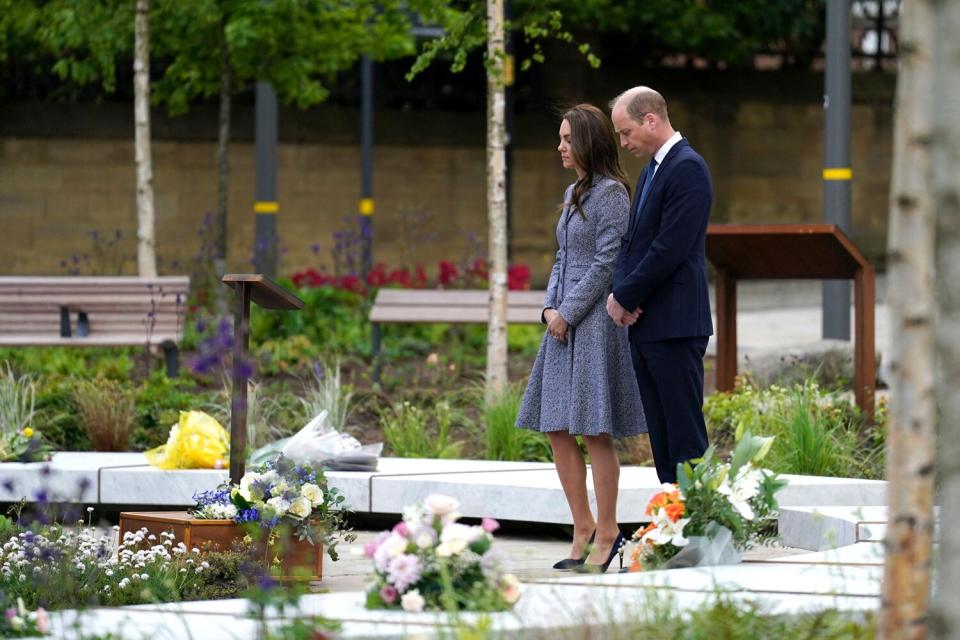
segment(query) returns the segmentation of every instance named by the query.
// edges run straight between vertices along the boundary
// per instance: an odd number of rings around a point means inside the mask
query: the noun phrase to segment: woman
[[[562,116],[559,150],[563,167],[576,171],[577,181],[567,188],[557,230],[559,249],[550,277],[542,319],[548,327],[532,370],[516,422],[518,427],[544,431],[550,439],[558,474],[574,520],[574,538],[569,557],[555,564],[553,568],[605,572],[624,541],[615,517],[620,467],[612,439],[646,433],[646,424],[631,361],[626,328],[614,326],[604,307],[611,286],[613,270],[629,221],[629,196],[625,175],[620,166],[613,127],[603,112],[589,104],[576,105]],[[596,521],[590,511],[586,483],[586,465],[575,436],[582,436],[589,453],[597,506]]]

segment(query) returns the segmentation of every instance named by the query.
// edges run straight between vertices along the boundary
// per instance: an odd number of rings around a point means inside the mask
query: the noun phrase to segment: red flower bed
[[[485,260],[477,259],[464,270],[453,261],[445,260],[438,263],[436,281],[431,281],[424,266],[419,264],[414,270],[404,267],[389,269],[382,263],[376,264],[367,275],[365,280],[356,275],[351,274],[338,276],[312,268],[294,273],[292,279],[294,285],[300,288],[313,288],[327,286],[364,295],[371,288],[392,287],[396,288],[419,289],[436,287],[443,288],[485,288],[489,277],[489,268]],[[530,286],[530,268],[524,264],[515,264],[508,267],[508,288],[512,290],[528,290]]]

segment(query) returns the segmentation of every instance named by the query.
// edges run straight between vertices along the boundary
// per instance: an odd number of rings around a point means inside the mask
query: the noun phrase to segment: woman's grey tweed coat
[[[557,228],[559,248],[548,286],[544,308],[556,308],[570,325],[567,343],[563,344],[545,333],[518,413],[517,426],[542,431],[565,431],[577,435],[609,434],[615,437],[625,437],[647,432],[646,422],[631,359],[627,328],[617,328],[606,312],[606,299],[611,290],[612,274],[629,221],[629,198],[626,188],[617,181],[604,177],[595,179],[581,201],[585,218],[565,204]],[[569,204],[573,188],[572,184],[565,192],[564,202]]]

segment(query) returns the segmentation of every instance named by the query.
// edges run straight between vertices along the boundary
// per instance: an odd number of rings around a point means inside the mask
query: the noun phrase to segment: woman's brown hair
[[[571,130],[570,141],[572,158],[578,167],[583,170],[584,176],[575,183],[570,204],[581,216],[586,217],[581,207],[582,198],[597,176],[610,178],[623,184],[629,194],[630,188],[625,174],[620,164],[615,131],[610,120],[601,110],[590,104],[579,104],[564,112],[562,118],[568,122]]]

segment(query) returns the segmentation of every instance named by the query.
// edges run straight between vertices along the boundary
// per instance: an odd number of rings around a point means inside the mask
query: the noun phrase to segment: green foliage
[[[331,287],[319,287],[295,290],[305,304],[304,308],[296,312],[267,310],[256,308],[251,312],[251,340],[255,345],[271,341],[281,341],[298,336],[306,339],[306,343],[293,341],[293,346],[307,344],[320,348],[327,354],[367,353],[369,349],[369,324],[366,320],[368,309],[368,302],[363,296]],[[315,359],[312,352],[291,353],[297,363]],[[291,283],[283,282],[284,286],[293,288]]]
[[[321,357],[322,351],[319,345],[311,341],[305,335],[294,335],[265,341],[257,347],[255,352],[259,370],[262,374],[274,376],[281,374],[300,375],[304,372],[310,370],[311,366]]]
[[[523,385],[514,384],[508,387],[504,394],[491,405],[485,406],[484,417],[484,458],[492,460],[525,461],[540,461],[549,462],[552,458],[552,451],[547,437],[541,433],[516,427],[516,421],[524,389]]]
[[[216,95],[221,91],[221,72],[226,61],[234,90],[240,90],[258,80],[269,81],[282,102],[304,108],[325,100],[328,92],[323,80],[340,71],[352,68],[363,52],[378,60],[412,54],[413,50],[410,17],[399,0],[355,0],[351,2],[330,3],[319,0],[232,0],[225,2],[214,0],[153,0],[151,10],[153,55],[168,61],[163,75],[154,85],[155,100],[167,104],[172,114],[185,112],[193,101]]]
[[[858,614],[828,609],[795,615],[779,615],[771,612],[769,603],[738,599],[733,596],[719,594],[698,608],[681,608],[672,597],[665,597],[655,591],[637,602],[635,611],[631,611],[612,637],[617,639],[642,638],[649,640],[761,640],[776,638],[803,638],[809,640],[869,640],[875,637],[876,631],[875,617],[872,613]]]
[[[419,13],[424,21],[442,28],[444,32],[439,37],[425,41],[407,76],[409,81],[430,66],[434,61],[441,57],[450,58],[450,71],[456,73],[464,69],[470,52],[476,49],[484,49],[487,45],[486,3],[479,0],[468,2],[410,2],[411,8]],[[595,68],[600,67],[600,60],[592,51],[588,43],[578,41],[565,18],[568,3],[563,0],[540,0],[536,2],[524,2],[512,7],[513,20],[505,22],[504,31],[520,33],[531,51],[530,56],[521,62],[521,69],[527,69],[534,63],[542,63],[545,59],[541,44],[548,39],[574,44],[590,65]],[[488,70],[493,70],[485,51]]]
[[[322,411],[327,411],[327,424],[337,431],[343,431],[350,413],[353,393],[351,386],[342,384],[341,375],[340,359],[336,358],[332,364],[318,363],[311,372],[311,377],[304,381],[304,396],[298,399],[302,407],[301,420],[305,425]]]
[[[33,380],[28,376],[17,376],[8,363],[4,362],[0,369],[0,434],[7,435],[19,432],[30,425],[35,413],[35,386]]]
[[[83,377],[104,377],[127,381],[133,373],[133,348],[69,348],[47,347],[0,348],[0,361],[7,361],[14,371],[27,373],[40,379],[53,375]]]
[[[293,584],[288,588],[282,588],[274,582],[262,582],[253,586],[244,593],[250,604],[249,614],[258,624],[258,638],[265,640],[316,640],[335,636],[342,626],[341,622],[319,616],[305,617],[299,606],[299,600],[307,591],[302,585]],[[276,624],[277,619],[284,621],[280,624]]]
[[[740,0],[713,2],[703,2],[699,0],[661,0],[636,3],[601,0],[581,1],[561,0],[557,2],[569,28],[579,32],[632,35],[645,40],[646,47],[664,54],[681,53],[734,64],[748,61],[751,55],[775,47],[801,61],[808,61],[817,54],[824,38],[825,2],[821,0],[779,0],[775,2],[760,0]],[[516,10],[521,12],[526,4],[541,4],[533,0],[522,0]]]
[[[33,422],[35,429],[40,430],[56,449],[70,451],[90,450],[91,445],[85,430],[81,416],[74,402],[74,388],[77,381],[73,378],[58,376],[41,378],[37,394],[37,416]]]
[[[883,435],[885,411],[878,411],[876,424],[868,426],[849,398],[838,392],[823,391],[812,379],[788,388],[775,385],[764,389],[757,388],[746,378],[742,378],[734,392],[713,394],[705,400],[704,411],[712,441],[722,446],[731,446],[745,431],[762,432],[776,437],[767,461],[770,468],[780,473],[875,478],[883,477]]]
[[[118,57],[131,55],[134,45],[134,3],[126,0],[49,0],[38,9],[40,19],[36,37],[46,51],[54,55],[55,59],[52,69],[60,78],[80,86],[99,82],[107,94],[116,90],[116,70]]]
[[[450,428],[455,414],[449,403],[445,401],[439,401],[431,407],[424,408],[403,400],[379,412],[385,442],[395,456],[413,458],[455,458],[459,456],[464,443],[451,440]]]

